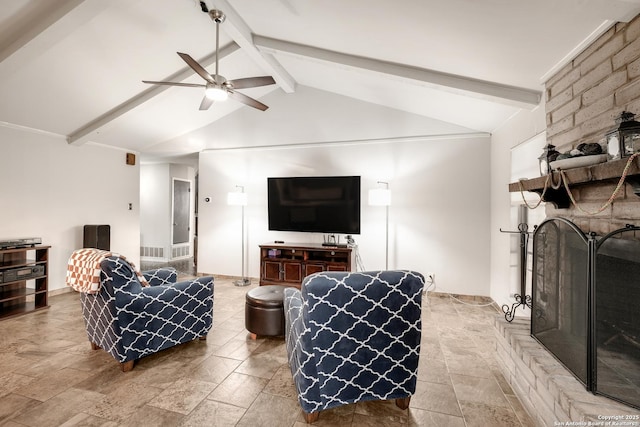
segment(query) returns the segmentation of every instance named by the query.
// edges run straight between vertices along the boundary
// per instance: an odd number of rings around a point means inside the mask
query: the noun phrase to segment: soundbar
[[[42,238],[24,238],[5,240],[0,240],[0,249],[19,248],[28,247],[38,245],[42,243]]]

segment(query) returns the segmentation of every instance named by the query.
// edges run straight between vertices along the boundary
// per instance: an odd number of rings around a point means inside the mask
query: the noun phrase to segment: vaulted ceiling
[[[260,135],[274,134],[273,140],[296,143],[387,136],[381,128],[380,116],[403,114],[424,135],[493,132],[521,108],[534,109],[543,95],[543,81],[616,21],[627,21],[640,12],[640,0],[408,0],[397,2],[377,0],[204,0],[207,9],[221,9],[228,17],[220,27],[220,73],[229,79],[266,75],[274,76],[276,85],[239,91],[270,106],[264,113],[231,100],[216,103],[207,111],[197,110],[203,95],[202,89],[146,85],[141,80],[172,80],[193,83],[203,82],[175,52],[186,52],[213,73],[215,60],[215,25],[196,0],[0,0],[0,124],[64,138],[71,144],[80,145],[90,141],[136,151],[147,157],[187,155],[203,149],[265,144]],[[340,123],[341,134],[324,131],[334,123]]]

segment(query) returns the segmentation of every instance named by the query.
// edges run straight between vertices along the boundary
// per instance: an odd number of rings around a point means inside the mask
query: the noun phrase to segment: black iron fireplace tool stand
[[[528,226],[525,222],[518,225],[518,231],[505,231],[500,228],[501,233],[520,234],[520,293],[514,295],[516,302],[510,306],[507,304],[502,305],[502,311],[504,312],[506,321],[510,322],[514,319],[516,309],[521,306],[525,306],[531,309],[532,305],[531,299],[532,299],[531,295],[526,295],[526,280],[527,258],[527,251],[529,236],[531,234],[528,230]],[[536,228],[534,225],[534,233]]]

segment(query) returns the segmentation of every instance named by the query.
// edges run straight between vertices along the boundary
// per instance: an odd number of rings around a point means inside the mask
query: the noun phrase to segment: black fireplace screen
[[[640,228],[628,226],[600,238],[593,234],[585,235],[574,223],[562,218],[552,218],[543,222],[535,231],[533,248],[532,335],[575,375],[590,390],[640,409],[640,316],[637,311],[640,306]]]
[[[586,236],[573,224],[563,219],[555,219],[542,223],[536,230],[534,237],[534,257],[532,323],[532,334],[586,385],[587,381],[587,330],[588,256],[588,242]]]
[[[595,283],[595,331],[596,357],[596,387],[597,392],[629,403],[640,409],[640,317],[639,313],[640,305],[640,242],[638,229],[628,227],[609,234],[598,243],[596,254]]]

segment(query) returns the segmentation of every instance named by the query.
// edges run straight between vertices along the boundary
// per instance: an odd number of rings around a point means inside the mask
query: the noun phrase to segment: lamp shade
[[[243,192],[229,192],[227,196],[227,203],[228,205],[237,206],[246,206],[247,204],[247,194]]]
[[[391,206],[391,190],[387,188],[377,188],[369,190],[369,205],[376,206]]]

